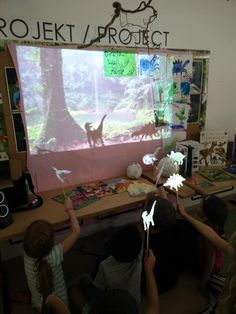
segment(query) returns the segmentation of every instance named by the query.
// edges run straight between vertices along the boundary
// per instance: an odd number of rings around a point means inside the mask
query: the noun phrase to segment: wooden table
[[[205,193],[219,193],[228,191],[232,189],[233,190],[236,185],[236,176],[231,174],[230,174],[234,179],[226,181],[218,182],[212,182],[213,186],[204,188]],[[183,186],[179,188],[178,193],[179,197],[182,198],[193,198],[197,197],[197,196],[196,192],[185,184],[183,184]],[[147,179],[151,182],[155,184],[155,174],[154,176],[153,170],[145,172],[144,172],[142,176]],[[206,181],[208,180],[200,176],[197,172],[193,172],[192,177],[192,178],[198,180],[200,179]],[[165,182],[166,178],[161,177],[160,182]],[[174,193],[174,191],[169,189],[167,186],[166,189]]]
[[[43,199],[43,205],[38,208],[17,213],[12,214],[14,222],[10,225],[4,229],[0,230],[0,241],[11,239],[15,237],[23,234],[27,226],[32,222],[38,219],[46,219],[56,227],[68,222],[68,216],[64,209],[64,205],[63,205],[51,198],[62,193],[62,189],[57,189],[59,190],[55,190],[39,193],[38,193]],[[102,197],[100,199],[93,202],[80,209],[76,210],[76,214],[79,219],[83,219],[100,216],[106,214],[113,213],[117,213],[123,210],[128,210],[131,208],[139,207],[144,204],[145,199],[145,195],[140,196],[132,197],[126,192],[118,194],[113,194],[108,196]],[[72,190],[74,187],[70,187],[65,190]]]

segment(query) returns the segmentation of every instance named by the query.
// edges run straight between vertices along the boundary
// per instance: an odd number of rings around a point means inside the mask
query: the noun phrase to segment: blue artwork
[[[140,72],[140,76],[150,77],[154,77],[156,72],[160,70],[160,56],[156,55],[142,55],[142,56],[139,61]]]
[[[183,96],[189,96],[190,94],[190,82],[181,82],[181,92]]]
[[[172,74],[174,75],[178,75],[180,72],[180,74],[188,72],[186,68],[190,61],[191,60],[186,60],[183,64],[183,60],[178,59],[173,62]]]

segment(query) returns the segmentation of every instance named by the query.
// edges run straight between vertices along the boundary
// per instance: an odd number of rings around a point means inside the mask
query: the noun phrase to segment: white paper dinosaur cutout
[[[144,230],[149,230],[150,224],[153,226],[155,225],[153,220],[153,216],[155,207],[157,201],[155,200],[153,204],[150,213],[149,211],[149,215],[147,211],[145,211],[142,213],[142,217],[144,226]]]

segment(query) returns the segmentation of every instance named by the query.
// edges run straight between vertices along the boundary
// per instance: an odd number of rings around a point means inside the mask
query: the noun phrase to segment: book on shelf
[[[182,153],[185,157],[183,161],[182,170],[182,175],[185,176],[191,177],[192,176],[192,172],[197,171],[198,171],[199,161],[199,142],[191,140],[186,141],[177,142],[176,145],[176,151],[178,151]]]
[[[199,161],[199,165],[202,166],[224,166],[226,163],[226,157],[228,141],[228,132],[226,131],[202,131],[200,134],[200,140]]]
[[[227,181],[235,179],[234,177],[229,174],[225,172],[221,169],[212,168],[208,168],[200,171],[198,171],[199,175],[200,175],[205,178],[211,182],[220,182]]]
[[[225,168],[224,167],[224,171],[225,171],[232,174],[236,175],[236,164],[233,164],[229,166]]]

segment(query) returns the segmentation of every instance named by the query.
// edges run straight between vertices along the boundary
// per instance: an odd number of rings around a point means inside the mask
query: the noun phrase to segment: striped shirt
[[[53,281],[54,289],[52,293],[61,298],[64,303],[68,305],[68,299],[66,287],[62,268],[63,254],[63,248],[61,244],[56,244],[52,249],[48,256],[46,258],[51,267],[53,275]],[[24,267],[27,280],[31,295],[32,306],[39,311],[41,311],[42,305],[42,297],[37,289],[36,262],[37,260],[28,256],[25,252],[24,254]]]

